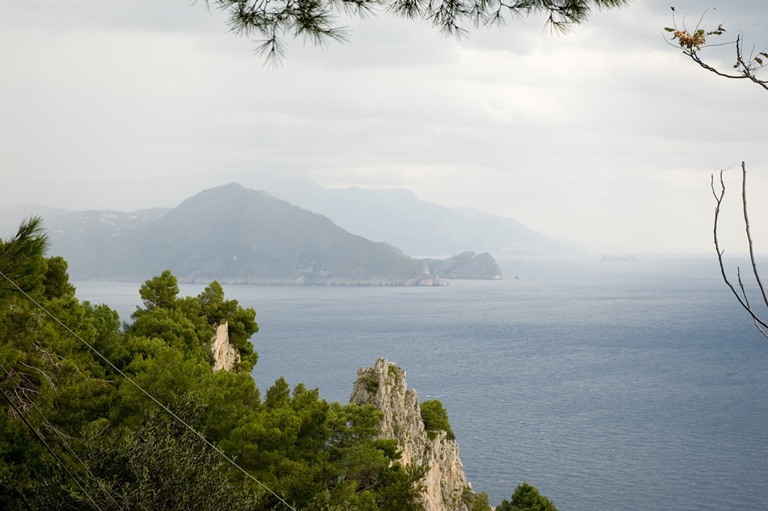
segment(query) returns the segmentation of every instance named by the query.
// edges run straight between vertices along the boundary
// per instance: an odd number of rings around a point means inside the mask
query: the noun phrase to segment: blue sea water
[[[299,382],[318,388],[325,399],[347,402],[358,369],[384,357],[406,369],[409,387],[417,389],[420,399],[440,399],[447,409],[468,478],[476,491],[487,491],[492,505],[509,496],[522,480],[535,485],[563,511],[678,509],[682,510],[768,509],[768,341],[760,335],[722,282],[714,257],[655,257],[631,263],[599,262],[596,258],[503,260],[504,281],[453,281],[441,288],[225,286],[227,296],[256,309],[260,332],[252,339],[260,357],[253,374],[260,388],[267,389],[281,374],[293,385]],[[139,301],[137,284],[76,282],[79,298],[114,306],[126,320]],[[198,294],[203,286],[181,286],[184,294]]]

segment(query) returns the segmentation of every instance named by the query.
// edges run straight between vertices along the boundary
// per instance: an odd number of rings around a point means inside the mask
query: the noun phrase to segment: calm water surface
[[[524,480],[538,487],[563,511],[678,509],[682,510],[768,509],[768,341],[757,333],[720,280],[715,260],[704,258],[655,258],[632,263],[601,263],[592,258],[506,261],[504,281],[453,281],[440,288],[224,286],[227,296],[256,309],[260,331],[253,339],[260,357],[253,374],[263,391],[282,375],[292,384],[300,382],[320,389],[322,397],[347,403],[358,367],[371,365],[383,356],[406,369],[409,386],[417,390],[421,399],[440,399],[448,410],[467,474],[476,491],[487,491],[493,504],[508,496]],[[137,284],[78,282],[78,297],[113,306],[125,320],[140,302]],[[198,294],[204,286],[182,286],[182,294]]]

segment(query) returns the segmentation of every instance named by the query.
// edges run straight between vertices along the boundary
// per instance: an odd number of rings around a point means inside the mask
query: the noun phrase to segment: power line
[[[0,270],[0,275],[26,298],[53,320],[87,347],[121,376],[131,383],[131,384],[173,418],[179,422],[248,478],[253,481],[266,490],[292,511],[298,511],[293,507],[287,501],[244,469],[200,433],[152,395],[127,375],[114,364],[80,336],[39,303]]]

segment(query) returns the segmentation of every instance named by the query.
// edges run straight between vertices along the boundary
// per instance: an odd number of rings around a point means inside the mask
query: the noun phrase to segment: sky
[[[752,0],[666,2],[635,0],[626,9],[594,12],[587,23],[562,36],[545,29],[541,16],[509,21],[503,28],[473,29],[466,39],[447,38],[423,22],[401,20],[381,14],[366,20],[345,20],[350,41],[319,48],[301,40],[289,41],[285,61],[275,69],[254,53],[258,41],[231,34],[222,13],[188,0],[2,0],[0,8],[0,205],[33,204],[78,210],[99,209],[130,211],[152,207],[173,207],[202,190],[233,182],[258,190],[275,177],[305,178],[326,187],[407,188],[424,200],[451,207],[471,207],[515,219],[543,234],[611,245],[630,252],[712,253],[712,198],[709,175],[724,169],[728,187],[721,232],[726,251],[739,252],[745,247],[739,220],[740,162],[747,162],[750,218],[757,250],[768,251],[768,201],[760,202],[768,190],[768,91],[746,82],[720,78],[701,69],[666,42],[663,27],[672,25],[671,5],[675,6],[677,23],[692,29],[703,15],[703,27],[725,26],[720,42],[731,42],[741,30],[748,50],[768,48],[768,1]],[[711,48],[701,53],[726,70],[735,61],[732,46]]]

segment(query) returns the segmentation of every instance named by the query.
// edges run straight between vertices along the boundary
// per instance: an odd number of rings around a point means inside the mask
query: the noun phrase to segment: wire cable
[[[266,490],[288,508],[293,511],[298,511],[293,507],[287,501],[244,469],[195,429],[143,388],[80,336],[39,303],[0,270],[0,275],[26,298],[45,313],[49,317],[77,339],[121,376],[173,418],[183,425],[207,445],[221,456],[234,467],[244,474],[248,478]]]

